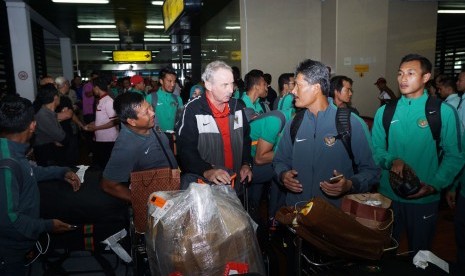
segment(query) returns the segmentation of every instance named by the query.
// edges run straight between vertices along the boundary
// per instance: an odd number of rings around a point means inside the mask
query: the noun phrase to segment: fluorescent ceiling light
[[[144,41],[153,41],[166,42],[170,42],[170,38],[144,38]]]
[[[162,6],[164,1],[152,1],[152,5],[158,6]]]
[[[81,3],[88,4],[108,4],[109,2],[109,0],[52,0],[52,2],[59,3],[73,3],[77,4]]]
[[[234,41],[230,38],[207,38],[206,41]]]
[[[164,26],[162,25],[146,25],[146,28],[151,29],[164,29]]]
[[[225,29],[233,30],[236,29],[241,29],[240,26],[226,26]]]
[[[163,24],[163,20],[147,20],[146,23],[149,24]]]
[[[437,14],[438,13],[445,14],[464,14],[465,12],[465,10],[438,10]]]
[[[104,25],[100,24],[90,25],[91,24],[87,25],[88,24],[84,25],[79,25],[76,27],[81,28],[102,28],[102,29],[106,28],[110,28],[115,29],[116,27],[116,25]]]
[[[114,51],[110,50],[103,50],[100,52],[105,53],[111,53]]]
[[[121,40],[117,37],[91,37],[90,40],[93,41],[118,41]]]

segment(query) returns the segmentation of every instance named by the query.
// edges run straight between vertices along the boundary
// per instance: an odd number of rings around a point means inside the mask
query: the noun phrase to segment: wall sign
[[[29,77],[28,76],[27,72],[24,71],[20,71],[18,74],[18,78],[21,80],[25,80]]]

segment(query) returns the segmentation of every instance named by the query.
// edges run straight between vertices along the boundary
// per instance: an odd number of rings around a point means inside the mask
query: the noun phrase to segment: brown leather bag
[[[342,200],[341,206],[341,210],[355,218],[358,222],[365,226],[375,230],[379,228],[391,215],[390,207],[391,205],[391,200],[379,193],[364,193],[360,194],[353,194],[345,195]]]
[[[131,173],[131,201],[134,214],[134,223],[136,232],[141,233],[145,233],[147,218],[147,205],[149,197],[153,192],[160,191],[180,190],[180,172],[178,169],[164,168],[159,169],[154,169],[135,172]]]
[[[140,233],[144,233],[146,229],[147,217],[147,206],[149,197],[153,192],[160,191],[180,190],[180,173],[179,169],[174,167],[159,137],[154,130],[154,133],[170,165],[168,168],[160,168],[134,172],[131,173],[131,200],[133,211],[133,219],[136,232]]]
[[[348,215],[325,200],[320,198],[316,198],[312,200],[296,214],[297,218],[296,221],[298,225],[293,225],[296,233],[318,250],[330,256],[334,256],[352,259],[368,259],[375,260],[380,259],[384,252],[391,249],[391,229],[393,221],[392,212],[390,217],[380,225],[380,228],[375,230],[364,226]],[[295,212],[287,207],[282,207],[278,213],[280,218],[284,221],[289,222],[289,217]]]

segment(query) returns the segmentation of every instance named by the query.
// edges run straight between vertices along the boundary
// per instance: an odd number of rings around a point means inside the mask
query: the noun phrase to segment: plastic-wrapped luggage
[[[150,196],[149,201],[147,230],[145,234],[147,249],[152,275],[228,275],[233,272],[242,273],[256,273],[264,275],[264,268],[262,258],[251,219],[243,208],[234,190],[229,186],[209,185],[192,183],[187,190],[172,192],[155,192]]]

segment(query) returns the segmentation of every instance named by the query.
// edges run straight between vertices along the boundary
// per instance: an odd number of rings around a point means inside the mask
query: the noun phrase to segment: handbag
[[[132,172],[130,177],[131,181],[131,201],[134,214],[133,215],[134,226],[137,233],[145,233],[147,218],[147,205],[150,194],[157,191],[163,191],[180,190],[180,173],[179,169],[174,167],[160,139],[153,129],[152,129],[170,165],[170,167],[152,169],[140,171]]]
[[[360,194],[353,194],[345,195],[342,200],[341,206],[341,210],[353,217],[360,223],[365,226],[372,229],[378,229],[382,223],[388,219],[391,214],[389,209],[391,205],[391,200],[379,193],[364,193]]]

